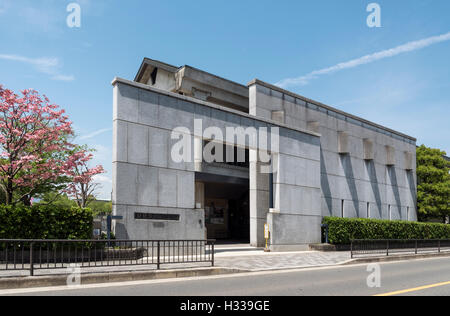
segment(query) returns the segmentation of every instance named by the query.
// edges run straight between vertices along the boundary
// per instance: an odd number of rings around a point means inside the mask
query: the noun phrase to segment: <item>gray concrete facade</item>
[[[246,128],[253,127],[280,128],[280,142],[304,141],[316,148],[314,152],[309,152],[305,149],[294,151],[280,150],[280,161],[284,161],[285,157],[291,157],[301,162],[314,154],[315,163],[319,166],[319,136],[314,133],[290,128],[263,118],[259,118],[234,110],[170,92],[155,89],[151,87],[122,79],[114,79],[114,86],[113,203],[115,215],[123,216],[124,220],[116,223],[116,234],[118,238],[133,239],[204,239],[204,213],[203,206],[198,207],[195,198],[195,177],[196,169],[194,156],[195,152],[195,139],[198,135],[195,132],[194,120],[201,120],[203,130],[213,127],[219,127],[225,136],[227,127],[233,126]],[[256,233],[252,234],[252,244],[259,245],[264,241],[263,229],[266,222],[268,211],[268,183],[256,182],[251,176],[250,187],[266,192],[262,197],[251,195],[251,205],[258,207],[251,209],[251,218],[256,221],[251,225]],[[174,163],[171,158],[171,149],[177,141],[171,138],[172,130],[178,127],[185,127],[192,133],[187,135],[192,143],[191,162]],[[179,221],[150,220],[135,219],[135,213],[168,214],[180,215]],[[238,145],[257,151],[258,147],[245,138],[245,142]],[[289,170],[280,163],[278,175],[288,174]],[[276,184],[280,186],[279,193],[285,192],[281,178]],[[276,199],[277,205],[281,205],[282,196]],[[267,177],[267,174],[261,174],[257,177]],[[253,170],[259,173],[258,167]],[[257,204],[254,199],[260,199]],[[256,166],[258,162],[251,162]]]
[[[115,223],[116,237],[127,239],[205,239],[205,177],[212,176],[228,177],[249,182],[250,243],[254,246],[264,246],[264,224],[269,224],[271,250],[278,251],[305,249],[308,244],[321,242],[320,226],[323,216],[416,220],[416,140],[411,137],[255,79],[247,87],[187,66],[176,67],[159,62],[145,59],[134,81],[116,78],[113,82],[114,100],[113,127],[114,131],[113,154],[113,207],[115,215],[122,215],[124,219]],[[210,127],[216,127],[225,136],[228,127],[263,128],[279,130],[279,145],[277,150],[246,137],[236,145],[250,151],[249,169],[205,162],[202,157],[203,143],[213,140],[202,133]],[[175,144],[185,136],[190,146],[187,161],[175,162],[171,154]],[[260,160],[258,153],[269,148],[274,169],[273,183],[269,183],[269,175],[261,169],[268,164]],[[171,137],[173,129],[184,127],[178,138]],[[273,193],[273,208],[269,204],[271,188]]]
[[[320,173],[321,203],[321,215],[354,218],[394,219],[416,221],[416,140],[410,137],[305,98],[258,80],[250,82],[250,112],[263,117],[271,117],[273,112],[282,113],[286,124],[302,128],[311,128],[320,134],[320,169],[313,172]]]

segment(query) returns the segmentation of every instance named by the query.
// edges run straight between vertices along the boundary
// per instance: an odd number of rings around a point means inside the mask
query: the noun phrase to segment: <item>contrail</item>
[[[90,134],[82,136],[78,139],[83,140],[90,139],[107,132],[109,132],[113,129],[109,128],[104,128],[106,129],[101,129],[93,132]]]
[[[41,58],[30,58],[18,55],[0,54],[0,60],[3,60],[19,62],[31,65],[38,71],[45,74],[52,75],[51,80],[62,81],[71,81],[75,80],[75,77],[71,75],[63,75],[59,73],[59,69],[61,66],[61,61],[57,58],[49,58],[45,57]]]
[[[278,86],[284,88],[292,86],[305,85],[310,81],[320,76],[351,68],[354,68],[358,66],[371,63],[383,59],[399,55],[405,53],[417,50],[442,42],[449,41],[450,39],[450,31],[448,33],[423,39],[422,40],[414,41],[389,49],[378,52],[345,62],[326,68],[314,71],[301,77],[285,79],[275,84]]]

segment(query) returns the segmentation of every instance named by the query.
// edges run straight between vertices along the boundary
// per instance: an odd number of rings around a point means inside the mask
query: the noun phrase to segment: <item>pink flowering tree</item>
[[[92,153],[88,153],[87,149],[84,148],[76,153],[79,163],[75,165],[69,170],[68,175],[72,178],[72,182],[68,184],[64,192],[76,200],[78,206],[83,208],[88,206],[88,204],[96,198],[95,193],[98,188],[99,188],[100,184],[95,182],[95,176],[105,172],[102,166],[100,165],[90,168],[89,163],[93,157]]]
[[[15,204],[21,201],[29,205],[32,198],[43,190],[69,181],[73,174],[73,170],[83,164],[87,153],[76,146],[68,141],[74,135],[71,123],[63,110],[56,105],[51,103],[47,97],[41,96],[34,90],[23,90],[20,96],[11,91],[0,86],[0,189],[4,192],[6,204]]]

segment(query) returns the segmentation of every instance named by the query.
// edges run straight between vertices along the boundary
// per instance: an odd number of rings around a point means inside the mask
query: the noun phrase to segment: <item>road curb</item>
[[[146,280],[169,279],[176,278],[195,277],[221,275],[248,272],[243,270],[227,268],[198,268],[194,269],[185,269],[160,271],[139,271],[117,272],[91,273],[85,273],[81,275],[81,285],[92,284]],[[63,286],[67,286],[68,275],[55,275],[53,276],[16,277],[10,277],[0,278],[0,290],[32,288]]]
[[[343,265],[363,264],[366,263],[388,262],[399,261],[404,261],[421,259],[434,258],[439,258],[450,257],[450,252],[446,252],[448,253],[433,254],[429,254],[407,255],[396,255],[380,257],[364,258],[355,258],[348,261],[342,264]]]

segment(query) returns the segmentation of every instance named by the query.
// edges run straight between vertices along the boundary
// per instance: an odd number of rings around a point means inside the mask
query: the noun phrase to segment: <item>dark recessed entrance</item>
[[[242,184],[216,183],[211,183],[205,182],[205,219],[207,231],[207,237],[212,239],[232,241],[246,243],[250,243],[249,190],[249,186]]]

